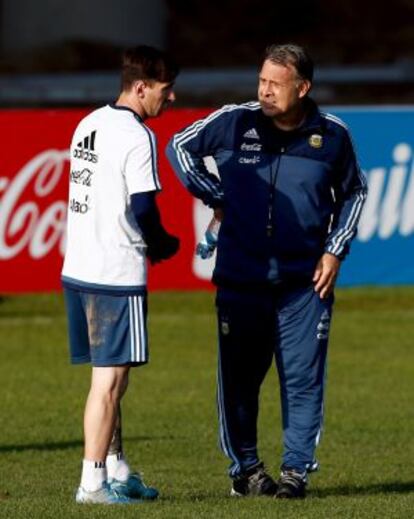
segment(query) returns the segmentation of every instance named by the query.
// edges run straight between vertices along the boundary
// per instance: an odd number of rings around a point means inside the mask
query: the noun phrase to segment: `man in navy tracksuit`
[[[279,497],[304,497],[307,473],[316,470],[315,449],[321,435],[326,357],[333,301],[333,288],[341,262],[345,257],[355,233],[366,194],[365,182],[359,169],[349,133],[343,122],[330,114],[322,113],[308,96],[313,76],[313,62],[302,48],[291,44],[268,47],[259,76],[258,102],[226,106],[175,135],[169,144],[167,152],[175,171],[188,190],[214,210],[216,218],[222,221],[218,239],[217,257],[213,280],[216,285],[219,335],[218,398],[221,447],[231,461],[232,495],[275,495]],[[283,459],[280,478],[277,483],[266,473],[257,452],[257,423],[259,390],[274,356],[279,374],[283,422]],[[208,171],[202,158],[206,156],[213,156],[218,167],[219,178]]]

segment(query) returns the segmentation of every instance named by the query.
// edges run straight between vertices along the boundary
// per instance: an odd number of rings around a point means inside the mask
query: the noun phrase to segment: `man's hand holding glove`
[[[165,232],[159,236],[159,238],[154,239],[148,244],[147,251],[147,256],[151,264],[153,265],[163,260],[168,259],[176,254],[179,249],[180,241],[178,238]]]
[[[160,261],[168,259],[177,253],[180,243],[178,238],[170,234],[164,229],[156,202],[156,191],[149,191],[151,192],[136,193],[131,196],[131,208],[144,239],[147,245],[147,256],[151,264],[159,263]]]

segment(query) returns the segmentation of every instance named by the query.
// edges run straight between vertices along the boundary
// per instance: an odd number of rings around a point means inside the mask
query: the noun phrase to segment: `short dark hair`
[[[264,61],[268,60],[272,62],[286,66],[291,65],[295,68],[300,78],[311,81],[312,83],[314,67],[313,61],[307,51],[301,46],[294,44],[286,44],[278,45],[274,44],[267,47],[265,52]]]
[[[134,47],[124,50],[122,57],[121,90],[124,91],[129,90],[134,82],[138,80],[149,80],[168,83],[174,81],[179,72],[179,67],[168,53],[152,47],[144,45]]]

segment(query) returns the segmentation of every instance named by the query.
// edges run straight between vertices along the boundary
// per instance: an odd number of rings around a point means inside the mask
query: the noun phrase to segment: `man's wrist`
[[[341,252],[336,252],[334,253],[329,247],[325,249],[324,253],[332,256],[339,260],[341,262],[342,262],[346,255],[346,253],[344,250]]]

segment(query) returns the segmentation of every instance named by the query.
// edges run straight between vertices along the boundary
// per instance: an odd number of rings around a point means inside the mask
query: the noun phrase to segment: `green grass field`
[[[0,516],[15,519],[46,518],[241,518],[414,518],[414,288],[338,290],[329,357],[325,434],[318,453],[322,471],[312,476],[307,500],[298,502],[278,501],[266,498],[232,499],[228,497],[227,461],[218,449],[215,397],[216,335],[212,293],[154,293],[150,295],[151,364],[133,371],[129,390],[123,406],[125,449],[131,463],[144,472],[146,481],[159,487],[163,497],[157,502],[128,507],[79,506],[74,503],[73,495],[79,480],[82,451],[82,412],[89,381],[89,367],[70,367],[67,356],[65,315],[61,295],[9,297],[0,302],[1,394],[0,453]],[[278,386],[274,370],[268,374],[262,394],[259,428],[261,453],[271,473],[277,475],[280,458],[280,428]]]

